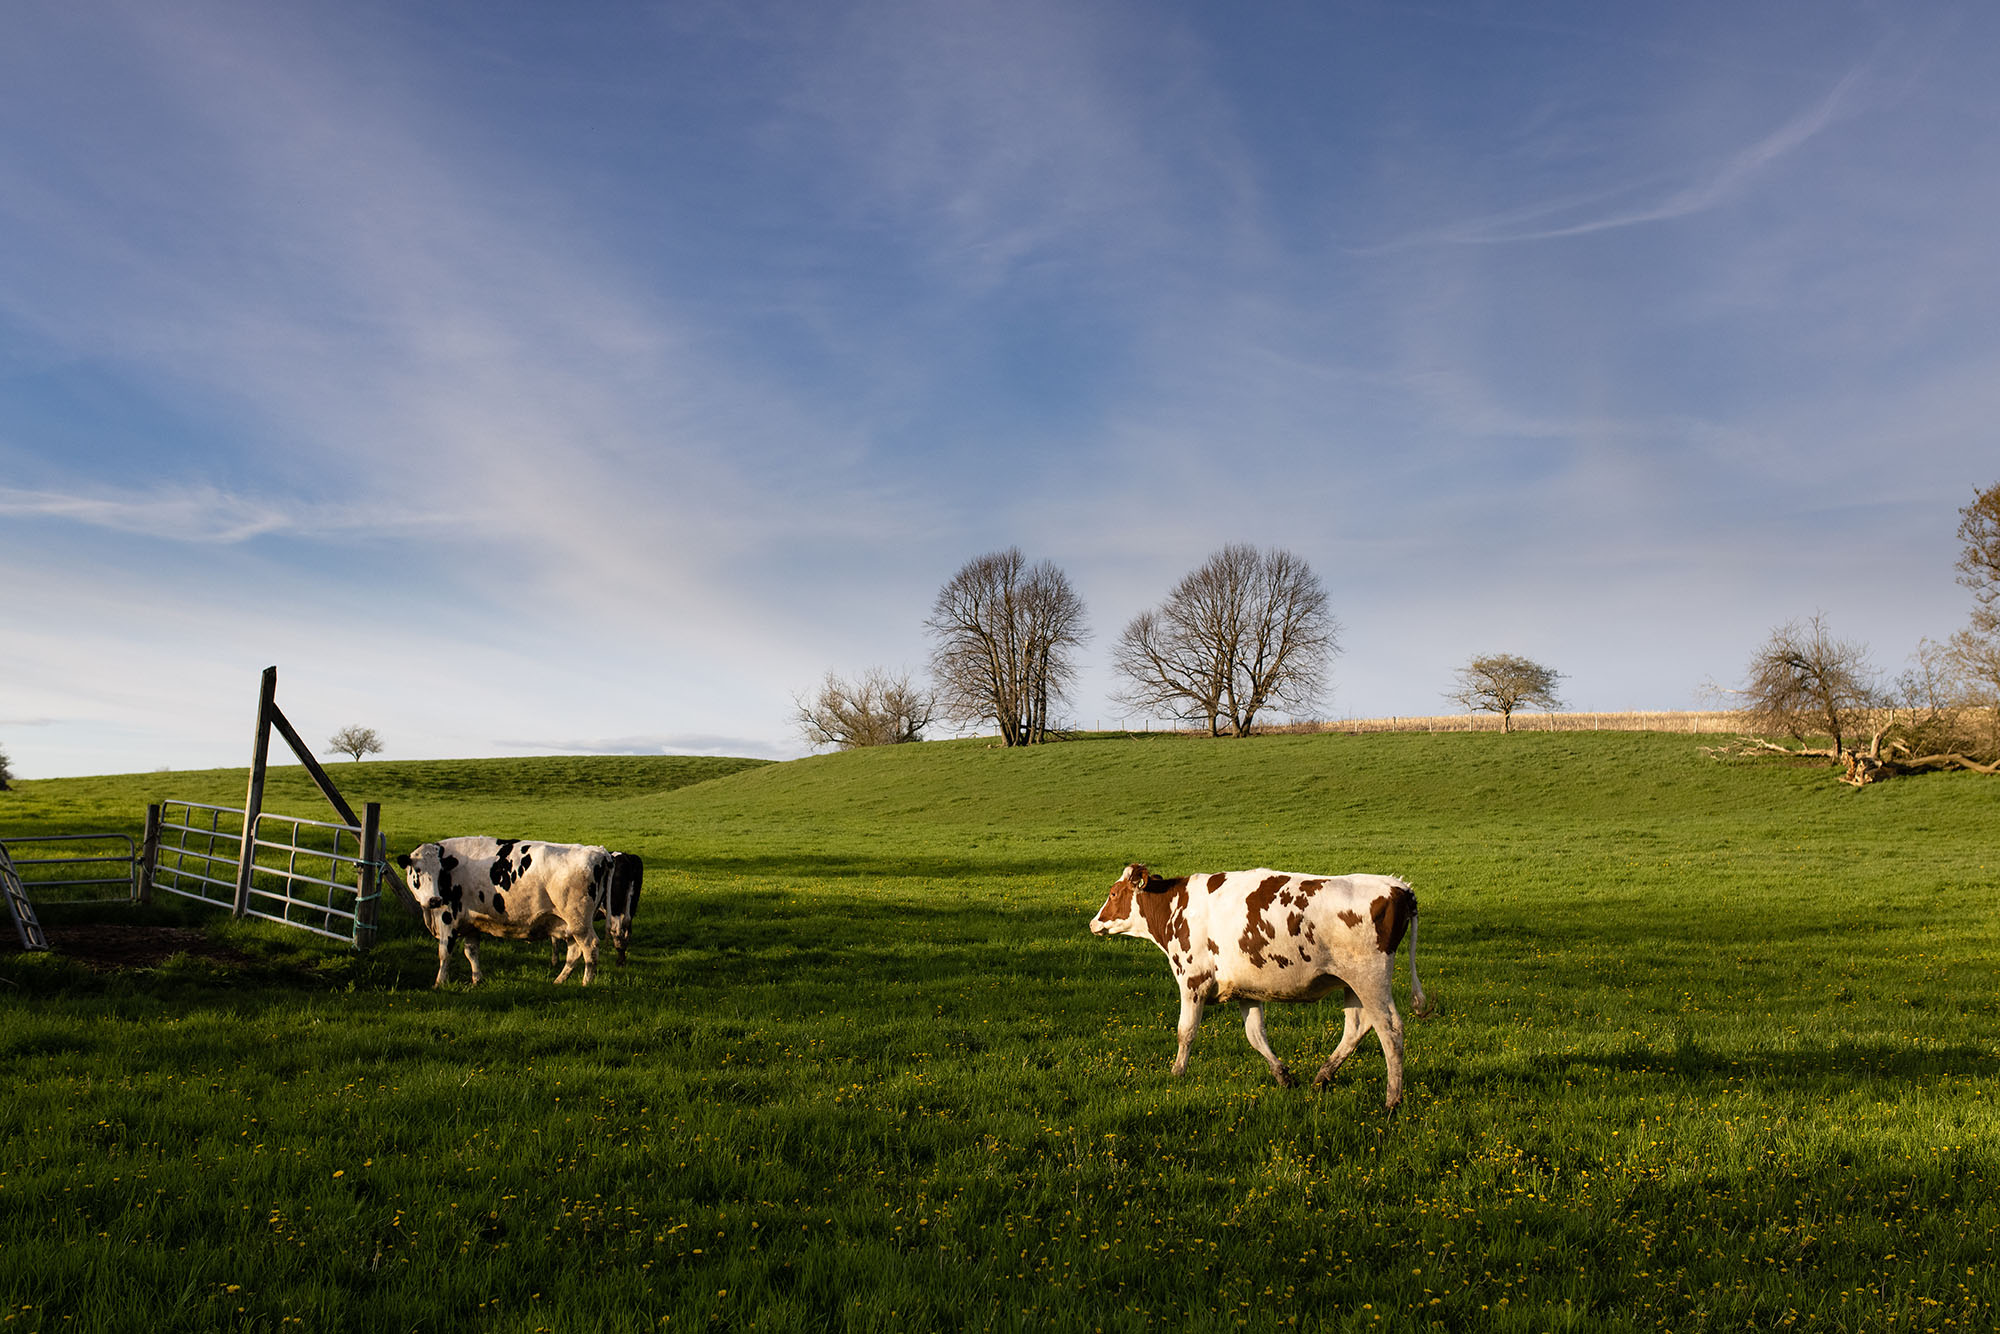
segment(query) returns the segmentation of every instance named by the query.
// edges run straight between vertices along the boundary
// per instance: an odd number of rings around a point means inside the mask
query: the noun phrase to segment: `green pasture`
[[[648,880],[629,967],[554,989],[545,945],[490,942],[483,987],[434,993],[435,947],[392,905],[373,953],[166,905],[150,920],[200,923],[250,960],[96,974],[63,957],[0,955],[0,1331],[741,1329],[1988,1330],[1999,1324],[1998,779],[1951,774],[1848,790],[1823,768],[1710,760],[1692,737],[1608,732],[1192,739],[1097,736],[1025,751],[941,742],[774,764],[657,757],[340,765],[350,801],[381,800],[392,850],[446,834],[493,833],[605,844],[644,855]],[[1275,1088],[1229,1007],[1212,1008],[1186,1078],[1169,1076],[1176,998],[1157,950],[1083,929],[1122,865],[1137,859],[1169,874],[1253,867],[1402,874],[1422,901],[1419,966],[1437,1015],[1409,1025],[1408,1097],[1395,1119],[1382,1114],[1382,1061],[1372,1038],[1325,1093]],[[242,771],[31,781],[0,797],[0,835],[139,827],[148,800],[242,801]],[[1317,1065],[1340,1032],[1337,1006],[1273,1008],[1271,1040],[1294,1067]],[[316,816],[319,801],[295,769],[274,776],[269,807]],[[124,922],[132,910],[73,907],[48,914]]]

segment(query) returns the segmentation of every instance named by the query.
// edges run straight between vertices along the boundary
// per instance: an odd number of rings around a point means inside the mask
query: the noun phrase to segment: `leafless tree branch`
[[[1274,707],[1297,712],[1313,704],[1325,690],[1330,657],[1338,652],[1338,624],[1328,611],[1328,595],[1306,561],[1281,547],[1262,554],[1250,544],[1230,544],[1176,584],[1159,608],[1141,613],[1126,626],[1114,648],[1113,665],[1125,681],[1118,698],[1139,712],[1207,725],[1211,734],[1247,735],[1259,713]]]
[[[932,692],[912,683],[907,673],[894,676],[879,668],[872,668],[850,683],[829,672],[816,695],[795,700],[795,719],[807,743],[815,748],[830,745],[845,749],[920,741],[932,721],[936,703]]]
[[[962,723],[995,722],[1007,747],[1046,741],[1052,728],[1051,710],[1075,680],[1074,653],[1088,637],[1083,604],[1060,569],[1047,560],[1029,565],[1017,547],[975,558],[964,565],[940,591],[926,625],[936,640],[931,665],[939,715]]]

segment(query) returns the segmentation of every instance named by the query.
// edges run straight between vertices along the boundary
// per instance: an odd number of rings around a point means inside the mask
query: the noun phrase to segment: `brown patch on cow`
[[[1386,955],[1392,955],[1401,943],[1410,921],[1417,913],[1417,902],[1413,893],[1406,887],[1397,884],[1387,895],[1372,900],[1369,912],[1375,924],[1379,951]]]
[[[1213,893],[1220,889],[1226,878],[1226,873],[1213,873],[1207,877],[1206,888],[1207,892]]]
[[[1275,929],[1265,920],[1265,913],[1276,899],[1281,888],[1289,882],[1285,876],[1271,876],[1262,881],[1256,889],[1246,896],[1247,920],[1238,944],[1253,966],[1262,967],[1264,963],[1264,946],[1276,938]]]
[[[1187,976],[1184,982],[1185,994],[1200,1000],[1206,1003],[1217,999],[1215,991],[1215,973],[1210,969]]]
[[[1218,947],[1212,939],[1206,939],[1205,944],[1210,956],[1212,957],[1218,952]]]
[[[1152,876],[1138,898],[1138,906],[1150,935],[1163,950],[1167,949],[1171,939],[1178,933],[1183,944],[1187,944],[1187,930],[1182,910],[1187,900],[1185,878],[1170,880]]]
[[[1124,920],[1130,912],[1133,889],[1127,882],[1122,879],[1112,887],[1095,920],[1107,922],[1116,922]]]
[[[1302,903],[1307,901],[1326,885],[1326,880],[1321,878],[1301,881],[1296,887],[1296,891]]]
[[[1336,915],[1350,927],[1358,927],[1363,919],[1361,915],[1349,909],[1343,909]]]

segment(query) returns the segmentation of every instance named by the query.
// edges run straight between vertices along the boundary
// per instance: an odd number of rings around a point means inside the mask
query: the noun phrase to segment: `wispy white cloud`
[[[310,506],[291,501],[254,498],[207,487],[170,484],[148,491],[75,493],[0,487],[0,515],[61,519],[114,532],[197,543],[233,544],[268,535],[317,536],[356,532],[381,526],[382,519],[365,509],[346,505]]]
[[[781,746],[764,737],[695,733],[672,733],[655,735],[584,739],[518,738],[495,738],[492,744],[504,752],[543,751],[558,754],[617,755],[689,755],[784,759],[806,753],[803,745]]]
[[[1444,244],[1492,245],[1551,240],[1689,217],[1709,211],[1743,194],[1755,181],[1837,122],[1868,76],[1865,63],[1848,71],[1825,96],[1802,108],[1775,129],[1723,158],[1674,171],[1662,170],[1634,179],[1520,206],[1501,213],[1424,230],[1386,244],[1355,248],[1359,255],[1419,246]]]

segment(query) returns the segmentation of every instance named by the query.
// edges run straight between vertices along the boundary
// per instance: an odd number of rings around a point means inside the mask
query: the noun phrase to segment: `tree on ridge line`
[[[992,721],[1007,747],[1041,743],[1050,735],[1052,705],[1062,699],[1075,677],[1074,653],[1088,637],[1082,602],[1059,567],[1046,560],[1029,565],[1017,546],[970,559],[941,589],[925,624],[936,639],[931,661],[938,710],[942,716],[964,724]]]
[[[795,699],[795,718],[809,746],[832,745],[847,749],[921,741],[936,708],[933,693],[911,683],[907,672],[893,677],[881,668],[869,668],[859,679],[848,683],[829,670],[817,694],[809,699]]]
[[[375,729],[358,725],[348,725],[340,729],[329,738],[327,753],[345,753],[358,763],[364,755],[380,753],[383,749],[383,745]]]
[[[1253,544],[1228,544],[1176,584],[1160,607],[1142,612],[1126,625],[1114,649],[1114,667],[1128,682],[1118,695],[1129,706],[1156,716],[1205,723],[1211,735],[1248,735],[1258,713],[1274,706],[1296,713],[1315,702],[1325,688],[1328,659],[1338,652],[1338,624],[1330,614],[1325,589],[1306,561],[1282,547],[1260,553]]]
[[[1552,711],[1563,706],[1556,689],[1564,674],[1542,664],[1514,654],[1495,654],[1476,657],[1458,671],[1455,687],[1445,697],[1459,703],[1469,711],[1499,712],[1503,720],[1503,732],[1511,732],[1511,714],[1521,706],[1530,705]]]

